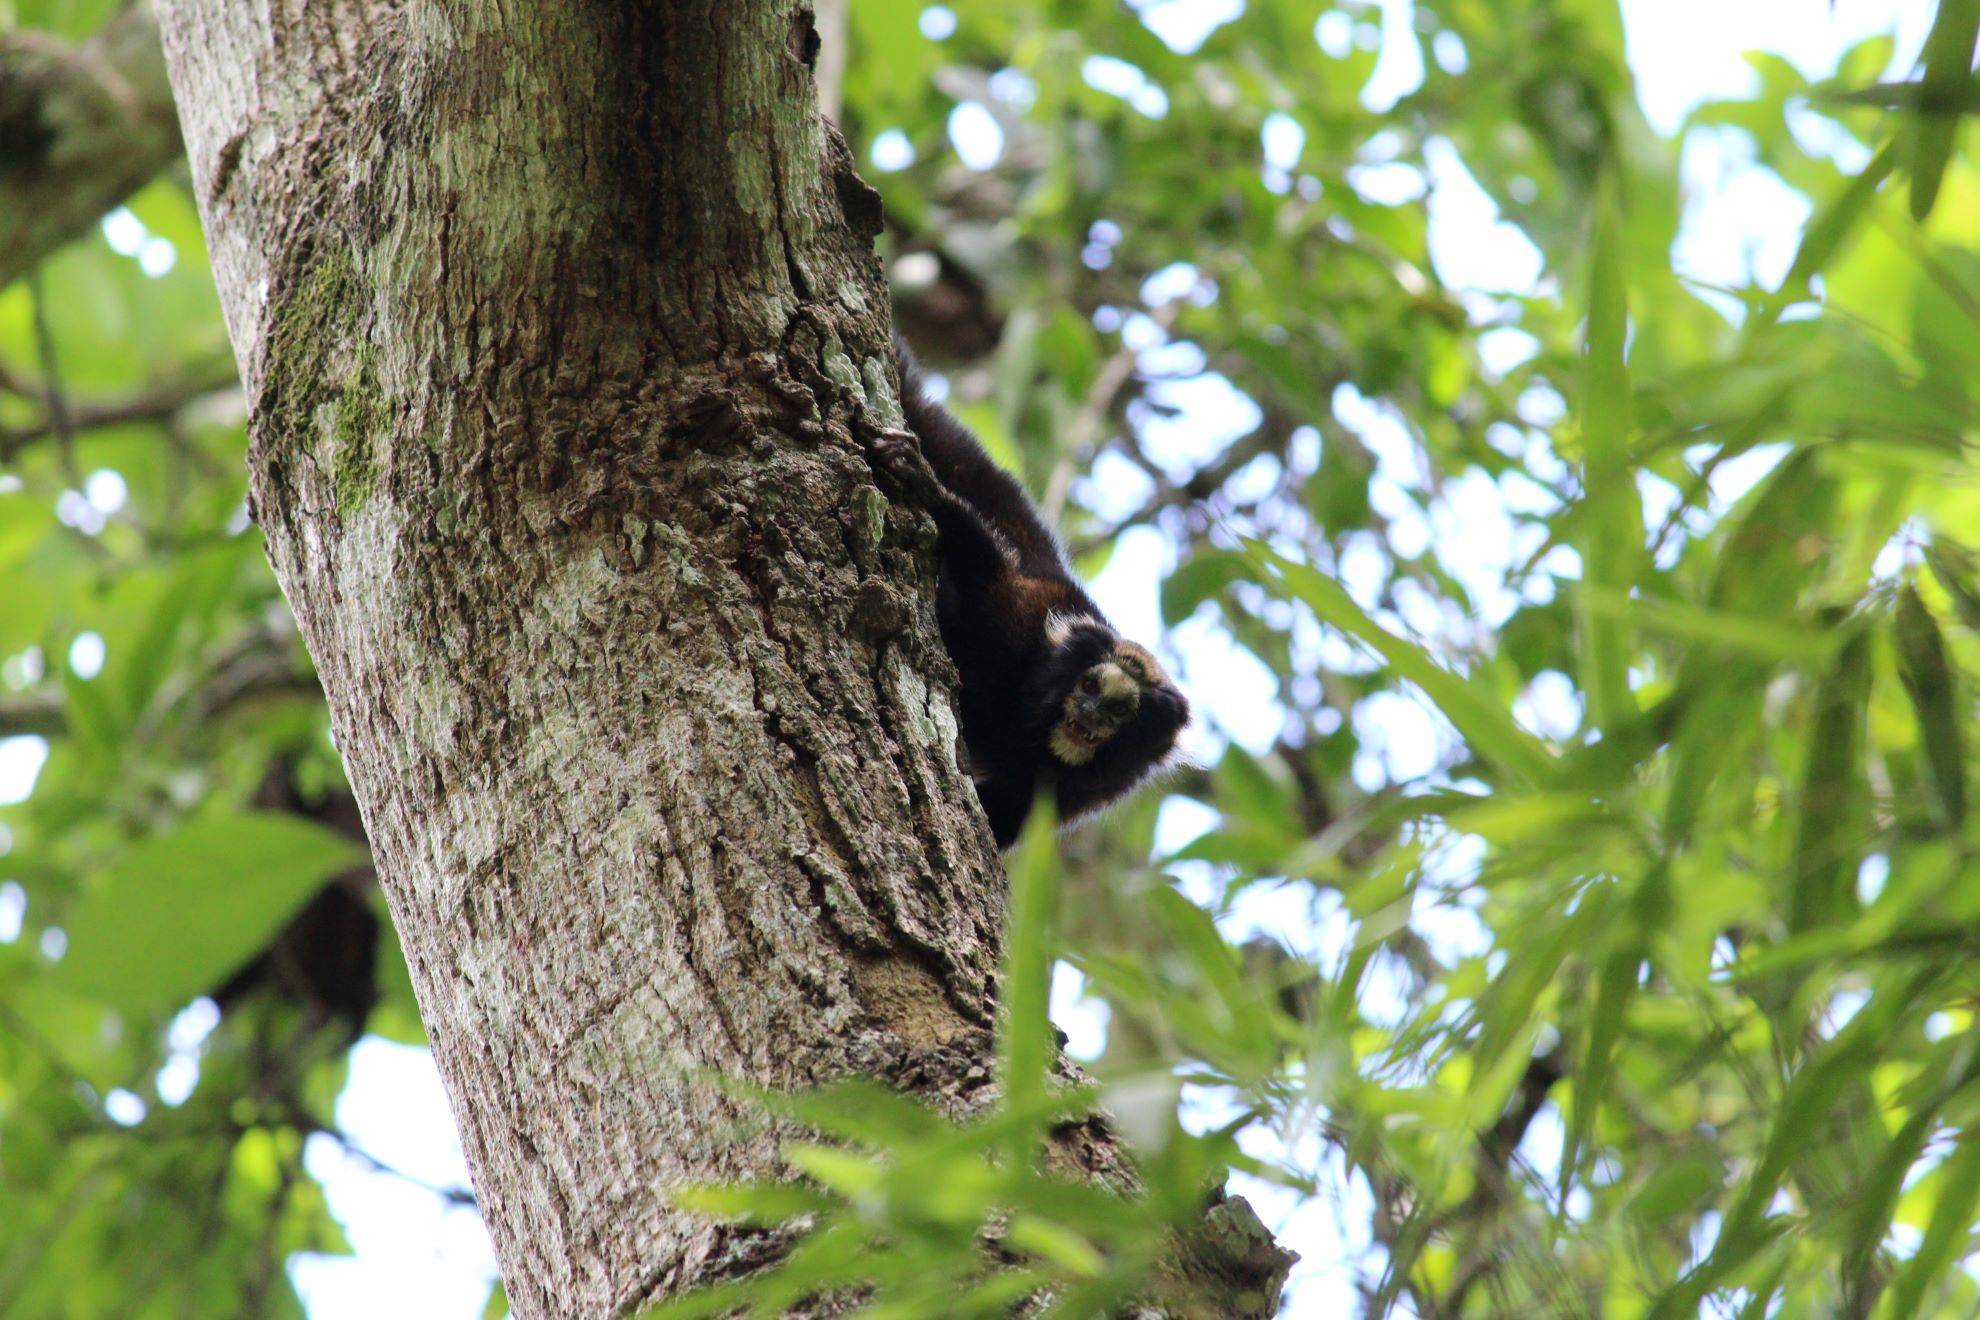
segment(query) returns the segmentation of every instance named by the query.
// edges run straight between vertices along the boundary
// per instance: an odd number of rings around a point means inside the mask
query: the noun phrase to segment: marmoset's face
[[[1050,749],[1055,758],[1068,765],[1087,764],[1105,744],[1136,718],[1150,689],[1173,689],[1159,665],[1143,647],[1114,637],[1112,650],[1080,673],[1061,702],[1060,717],[1050,737]]]

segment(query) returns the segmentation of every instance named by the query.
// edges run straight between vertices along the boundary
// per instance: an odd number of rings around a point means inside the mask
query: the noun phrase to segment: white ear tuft
[[[1074,624],[1073,617],[1056,611],[1047,615],[1045,626],[1045,638],[1052,647],[1060,647],[1070,640]]]

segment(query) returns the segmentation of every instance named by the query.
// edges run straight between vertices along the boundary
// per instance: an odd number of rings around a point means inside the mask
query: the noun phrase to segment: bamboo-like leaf
[[[1041,802],[1029,821],[1010,868],[1010,911],[1004,955],[1003,1006],[998,1057],[1006,1105],[1023,1108],[1042,1094],[1057,1049],[1049,1016],[1049,985],[1053,955],[1052,919],[1057,897],[1057,867],[1054,818],[1047,802]],[[1015,1134],[1011,1153],[1016,1166],[1028,1164],[1044,1131],[1040,1128]]]
[[[1922,54],[1924,69],[1919,95],[1928,106],[1938,100],[1950,106],[1971,82],[1976,38],[1980,36],[1980,0],[1942,0]],[[1915,116],[1910,133],[1911,213],[1922,223],[1933,209],[1956,139],[1961,116],[1929,109]]]
[[[1650,954],[1651,934],[1667,924],[1671,899],[1668,863],[1660,859],[1638,880],[1629,903],[1621,937],[1601,963],[1582,1062],[1573,1079],[1574,1100],[1559,1174],[1563,1189],[1570,1185],[1607,1089],[1617,1043],[1622,1039],[1625,1016],[1638,987],[1641,967]]]
[[[1242,996],[1247,986],[1240,957],[1224,939],[1211,918],[1204,910],[1173,890],[1157,889],[1147,897],[1151,911],[1162,924],[1164,932],[1210,987],[1228,1001]]]
[[[1630,473],[1628,445],[1631,428],[1631,393],[1625,354],[1627,327],[1627,259],[1622,236],[1623,219],[1616,176],[1605,172],[1596,192],[1595,217],[1589,257],[1589,306],[1581,391],[1580,427],[1584,452],[1582,471],[1585,509],[1580,523],[1585,587],[1598,593],[1623,596],[1633,582],[1643,546],[1642,507]],[[1631,649],[1629,616],[1619,612],[1594,610],[1576,593],[1581,679],[1595,725],[1605,728],[1635,712],[1635,701],[1627,683]]]
[[[1751,1294],[1747,1303],[1738,1313],[1737,1320],[1765,1320],[1779,1311],[1775,1306],[1776,1295],[1792,1263],[1790,1256],[1782,1255],[1773,1266],[1748,1290]]]
[[[794,1142],[784,1146],[784,1158],[794,1167],[835,1192],[848,1196],[859,1196],[880,1187],[886,1172],[875,1160],[841,1148]]]
[[[1799,543],[1806,530],[1825,526],[1835,501],[1835,484],[1811,449],[1790,453],[1736,519],[1721,551],[1705,605],[1713,612],[1757,619],[1787,614],[1794,608],[1815,564]],[[1682,716],[1674,736],[1674,766],[1665,815],[1665,833],[1672,845],[1690,838],[1713,783],[1754,724],[1768,671],[1764,665],[1697,650],[1686,657],[1677,677],[1675,698]]]
[[[1189,616],[1203,601],[1213,598],[1236,581],[1244,580],[1247,575],[1247,564],[1241,557],[1225,552],[1198,555],[1184,563],[1162,583],[1159,596],[1164,625],[1173,626]]]
[[[1807,226],[1793,261],[1774,298],[1769,300],[1755,326],[1774,323],[1789,302],[1804,294],[1809,283],[1823,270],[1853,232],[1883,184],[1897,166],[1897,150],[1886,143],[1840,195],[1819,209]]]
[[[1242,961],[1204,910],[1172,890],[1160,889],[1149,895],[1150,908],[1171,943],[1185,956],[1206,990],[1214,994],[1225,1015],[1224,1033],[1236,1047],[1232,1054],[1252,1056],[1252,1064],[1266,1066],[1276,1057],[1277,1027],[1271,1007],[1264,1000],[1257,985],[1245,975]]]
[[[1925,548],[1925,558],[1935,577],[1951,598],[1960,621],[1969,631],[1980,632],[1980,587],[1975,584],[1975,567],[1971,553],[1943,540],[1936,540]]]
[[[756,1281],[724,1283],[698,1289],[639,1312],[640,1320],[700,1320],[704,1317],[733,1315],[757,1293]]]
[[[1901,677],[1916,714],[1926,768],[1943,817],[1955,831],[1963,825],[1966,806],[1964,722],[1958,701],[1956,680],[1936,620],[1909,583],[1899,592],[1892,626]]]
[[[1085,1236],[1066,1226],[1035,1215],[1015,1215],[1007,1222],[1005,1240],[1012,1249],[1041,1257],[1078,1277],[1098,1277],[1106,1270],[1106,1259]]]
[[[717,1218],[741,1220],[757,1224],[774,1224],[825,1210],[833,1204],[829,1199],[799,1183],[758,1183],[742,1184],[696,1184],[673,1188],[669,1197],[678,1205],[699,1214]]]
[[[787,1256],[782,1265],[750,1291],[752,1320],[769,1320],[782,1315],[802,1299],[826,1289],[866,1284],[885,1271],[889,1262],[886,1254],[855,1221],[843,1219],[830,1223],[803,1239]]]
[[[932,1110],[904,1094],[872,1082],[855,1079],[810,1091],[781,1092],[758,1088],[749,1092],[751,1099],[765,1109],[791,1117],[819,1131],[844,1139],[882,1146],[931,1137],[946,1129],[945,1121]]]
[[[1810,99],[1818,103],[1864,106],[1921,113],[1956,115],[1980,113],[1980,80],[1970,80],[1948,98],[1932,94],[1922,81],[1881,82],[1865,87],[1816,92]]]
[[[1393,634],[1365,613],[1339,584],[1312,567],[1289,560],[1255,541],[1243,553],[1266,575],[1278,578],[1324,622],[1330,624],[1379,655],[1398,675],[1416,685],[1463,736],[1476,754],[1526,784],[1538,784],[1551,777],[1554,761],[1544,745],[1517,725],[1505,705],[1473,682],[1446,669],[1415,644]]]
[[[1905,1177],[1914,1166],[1946,1105],[1980,1077],[1980,1052],[1971,1052],[1957,1075],[1915,1110],[1885,1145],[1874,1166],[1854,1193],[1845,1227],[1845,1259],[1853,1270],[1867,1270],[1889,1231]]]
[[[1961,1135],[1955,1151],[1944,1166],[1939,1197],[1918,1253],[1900,1270],[1889,1291],[1881,1314],[1894,1320],[1918,1315],[1928,1289],[1953,1266],[1972,1229],[1976,1206],[1980,1204],[1980,1128],[1969,1126]]]
[[[1645,631],[1780,663],[1819,661],[1838,644],[1834,634],[1818,632],[1765,617],[1747,616],[1660,596],[1631,596],[1590,586],[1583,587],[1582,603],[1593,615],[1631,618]]]
[[[1638,1192],[1629,1199],[1628,1208],[1630,1216],[1646,1226],[1654,1227],[1697,1206],[1718,1187],[1723,1172],[1718,1164],[1698,1156],[1667,1164],[1653,1173]]]
[[[1754,617],[1791,612],[1814,559],[1799,539],[1811,531],[1825,531],[1836,501],[1836,482],[1823,465],[1819,451],[1807,447],[1790,453],[1772,472],[1733,523],[1716,563],[1706,603],[1712,611]]]
[[[1613,907],[1614,892],[1592,889],[1582,894],[1576,912],[1549,909],[1546,919],[1534,922],[1538,938],[1509,951],[1508,961],[1481,1004],[1481,1027],[1473,1053],[1474,1071],[1466,1102],[1473,1110],[1497,1111],[1527,1061],[1524,1051],[1513,1048],[1530,1037],[1538,1027],[1533,1014],[1543,992],[1553,983],[1567,958],[1591,939]]]
[[[1854,901],[1854,880],[1864,838],[1862,773],[1864,715],[1869,693],[1870,653],[1868,630],[1853,624],[1833,664],[1817,685],[1800,790],[1787,919],[1789,934],[1799,934],[1840,921]]]
[[[1281,853],[1303,835],[1295,809],[1296,799],[1290,785],[1274,777],[1267,765],[1233,742],[1226,750],[1218,766],[1218,805],[1260,831],[1278,836]]]

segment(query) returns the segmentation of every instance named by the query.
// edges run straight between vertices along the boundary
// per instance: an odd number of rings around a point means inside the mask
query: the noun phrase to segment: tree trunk
[[[774,1171],[776,1135],[762,1117],[709,1087],[707,1070],[784,1088],[868,1075],[963,1113],[986,1103],[1003,876],[956,753],[957,727],[932,611],[926,520],[882,498],[854,435],[855,414],[898,423],[885,287],[871,249],[880,206],[816,111],[812,69],[818,46],[808,5],[769,0],[693,5],[494,5],[426,0],[169,0],[160,7],[166,50],[223,304],[251,405],[252,507],[315,660],[514,1307],[523,1316],[605,1315],[764,1265],[786,1241],[688,1216],[669,1205],[669,1185]],[[1085,1124],[1069,1157],[1126,1186],[1124,1156],[1105,1129]]]

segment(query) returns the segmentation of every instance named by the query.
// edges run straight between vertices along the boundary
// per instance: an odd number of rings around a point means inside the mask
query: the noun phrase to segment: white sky
[[[355,1248],[354,1257],[296,1256],[289,1271],[315,1320],[479,1317],[495,1272],[480,1220],[408,1179],[379,1171],[319,1135],[306,1156]],[[1666,134],[1700,101],[1746,93],[1756,85],[1741,52],[1774,50],[1812,76],[1830,72],[1843,49],[1867,34],[1897,31],[1900,67],[1917,52],[1933,7],[1926,0],[1748,0],[1623,0],[1631,63],[1646,114]],[[1691,198],[1675,255],[1685,271],[1719,283],[1778,278],[1792,252],[1808,206],[1752,161],[1736,135],[1712,132],[1687,143],[1682,169]],[[430,1186],[466,1185],[467,1175],[453,1123],[428,1054],[371,1039],[357,1047],[336,1118],[358,1148]],[[1337,1191],[1306,1202],[1252,1184],[1240,1187],[1302,1261],[1295,1275],[1290,1314],[1355,1314],[1357,1274],[1369,1264],[1366,1193],[1307,1140],[1293,1149]],[[1500,292],[1531,287],[1539,261],[1448,151],[1431,155],[1431,244],[1439,275],[1456,286]],[[1214,758],[1219,732],[1257,750],[1269,745],[1282,727],[1272,677],[1213,628],[1191,622],[1171,639],[1186,684],[1210,714],[1193,750]],[[1427,521],[1391,498],[1400,533],[1439,547],[1495,617],[1513,605],[1497,577],[1519,552],[1508,515],[1521,493],[1482,481],[1455,483]],[[1133,636],[1159,636],[1156,583],[1173,564],[1160,534],[1141,530],[1126,537],[1093,590],[1116,623]],[[1221,381],[1205,380],[1170,399],[1185,412],[1150,441],[1187,470],[1246,428],[1242,401]],[[1234,936],[1264,929],[1326,957],[1346,936],[1345,918],[1301,892],[1258,890],[1225,923]],[[1445,734],[1432,717],[1399,699],[1383,711],[1359,778],[1405,777],[1434,765]],[[1414,457],[1403,429],[1348,391],[1335,408],[1382,459],[1377,503],[1413,483]],[[1241,0],[1144,0],[1135,6],[1164,39],[1185,50],[1238,9]],[[1066,972],[1055,985],[1054,1008],[1077,1053],[1097,1053],[1104,1038],[1104,1014],[1077,1000],[1077,977]],[[1387,105],[1421,79],[1421,62],[1410,44],[1389,39],[1364,97],[1370,105]],[[0,740],[0,804],[30,793],[46,751],[38,739]],[[972,166],[993,163],[1003,144],[993,118],[963,111],[950,121],[958,154]],[[1088,79],[1158,117],[1167,100],[1118,61],[1097,61]],[[1342,578],[1366,604],[1386,548],[1370,543],[1341,565]],[[1179,845],[1206,826],[1205,809],[1179,802],[1163,813],[1162,841]],[[120,220],[105,236],[150,269],[171,263]],[[1537,725],[1573,719],[1561,692],[1528,693],[1526,716]],[[1263,150],[1273,164],[1289,167],[1302,145],[1288,120],[1271,128]],[[1421,193],[1423,180],[1373,166],[1357,186]],[[1455,945],[1476,938],[1459,914],[1446,913],[1434,938]],[[0,939],[20,930],[18,893],[0,895]],[[1379,0],[1385,33],[1409,22],[1410,0]],[[875,164],[900,168],[905,140],[883,134]],[[921,30],[935,40],[954,28],[936,11]],[[101,665],[97,650],[68,657],[79,668]],[[1207,1122],[1217,1103],[1204,1097],[1193,1112]],[[1206,897],[1201,877],[1185,877],[1185,887]],[[1531,1145],[1559,1139],[1541,1128]]]

